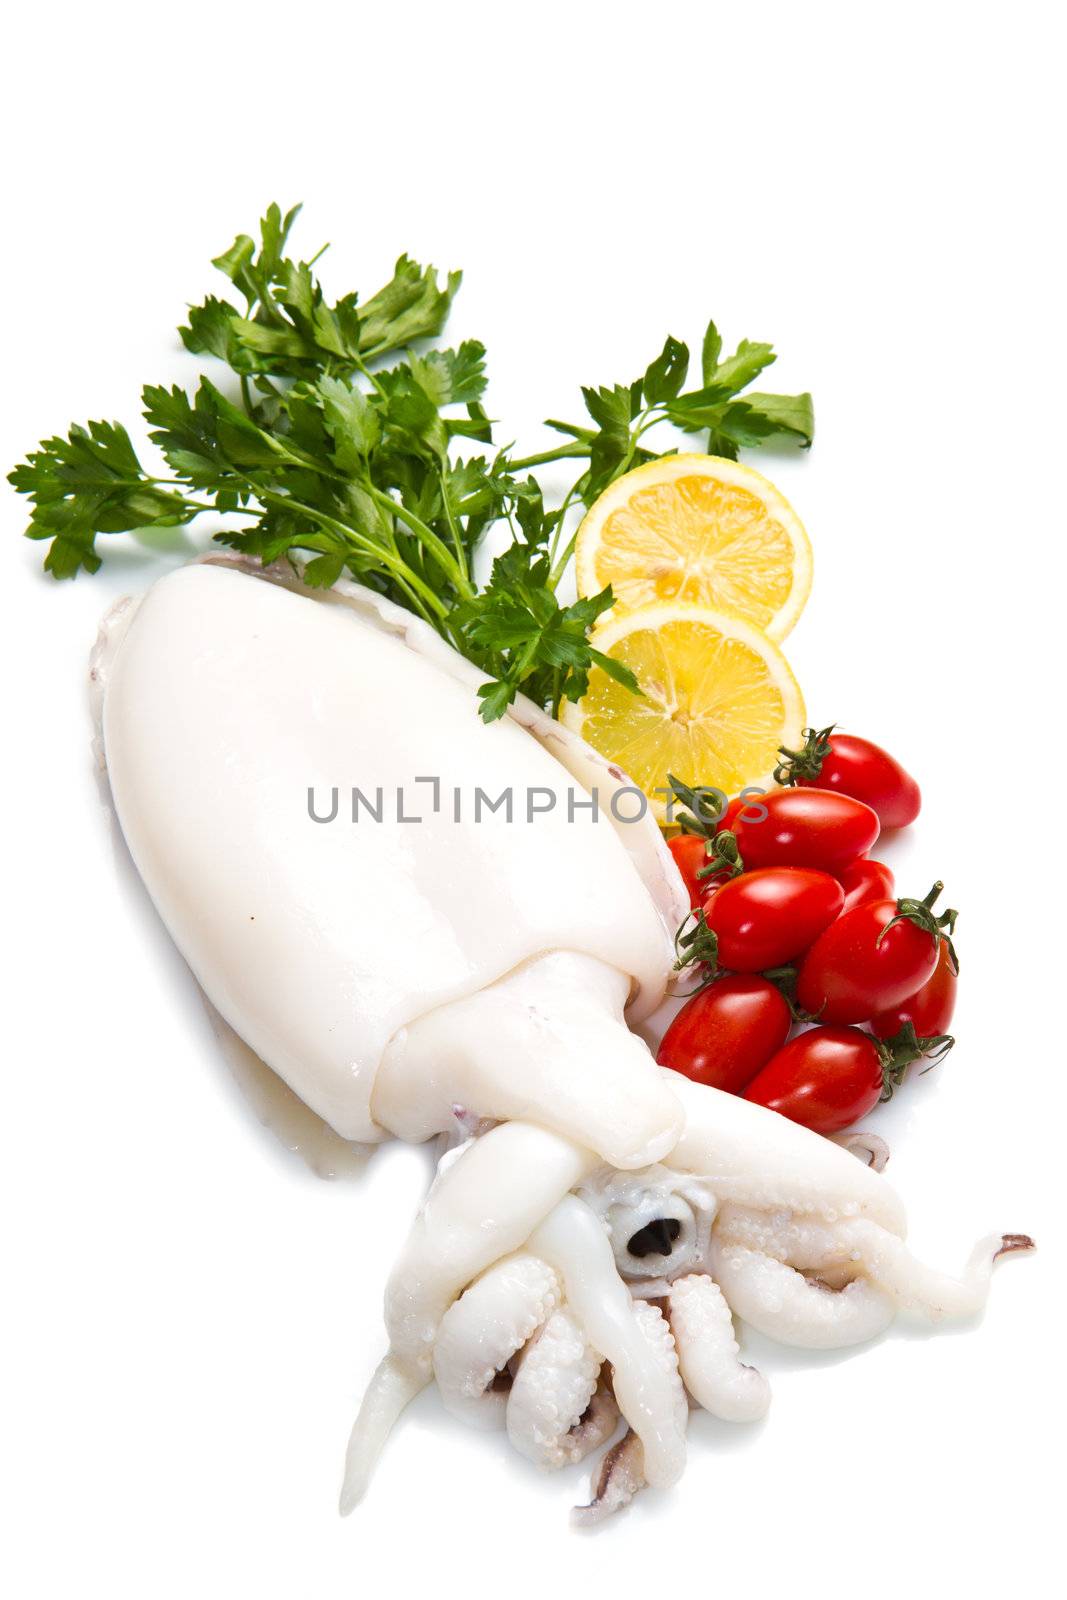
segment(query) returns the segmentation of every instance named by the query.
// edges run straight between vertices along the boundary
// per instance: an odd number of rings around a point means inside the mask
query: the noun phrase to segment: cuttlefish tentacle
[[[521,1454],[545,1470],[553,1470],[578,1461],[611,1436],[618,1422],[619,1410],[606,1385],[600,1382],[602,1358],[589,1342],[580,1323],[570,1310],[564,1307],[553,1312],[519,1360],[506,1406],[508,1439]]]
[[[457,1296],[495,1261],[523,1247],[536,1226],[595,1163],[594,1156],[549,1132],[529,1124],[510,1122],[495,1128],[461,1150],[437,1178],[405,1242],[386,1288],[385,1317],[393,1354],[416,1368],[429,1380],[433,1348],[443,1316]]]
[[[861,1277],[837,1291],[805,1278],[801,1272],[766,1253],[726,1240],[714,1239],[709,1265],[731,1309],[755,1330],[781,1343],[812,1349],[842,1348],[872,1339],[887,1328],[897,1310],[891,1298]]]
[[[814,1271],[825,1286],[854,1290],[865,1281],[888,1301],[892,1309],[916,1310],[934,1320],[972,1315],[985,1305],[994,1262],[1004,1254],[1032,1248],[1032,1241],[1025,1235],[991,1235],[977,1244],[961,1275],[946,1274],[919,1261],[896,1234],[868,1219],[844,1218],[833,1222],[787,1212],[762,1213],[752,1208],[730,1205],[721,1208],[714,1232],[719,1243],[746,1247],[801,1271]]]
[[[769,1382],[757,1369],[741,1362],[730,1309],[720,1287],[708,1274],[689,1274],[670,1284],[668,1315],[676,1346],[681,1377],[695,1402],[723,1421],[753,1421],[765,1416],[771,1397]]]
[[[640,1490],[646,1486],[641,1439],[633,1429],[628,1429],[624,1437],[607,1452],[601,1462],[593,1484],[593,1497],[587,1505],[573,1507],[571,1520],[577,1528],[591,1527],[603,1521],[629,1504]]]
[[[348,1442],[339,1507],[341,1515],[348,1515],[362,1499],[378,1459],[390,1433],[407,1405],[417,1396],[428,1380],[419,1369],[388,1355],[379,1364],[367,1388]]]
[[[555,1313],[563,1292],[557,1273],[543,1261],[524,1252],[502,1259],[480,1276],[450,1307],[442,1319],[433,1354],[434,1375],[445,1407],[463,1420],[487,1429],[504,1427],[507,1402],[506,1389],[496,1384],[511,1360]],[[595,1388],[598,1361],[590,1389]]]
[[[568,1194],[529,1238],[528,1247],[553,1265],[563,1278],[567,1303],[583,1327],[590,1343],[612,1366],[615,1397],[623,1415],[642,1441],[645,1477],[650,1484],[666,1487],[676,1482],[684,1468],[686,1407],[670,1330],[657,1308],[633,1299],[617,1274],[612,1248],[598,1218],[585,1203]]]
[[[994,1263],[1004,1255],[1033,1250],[1033,1241],[1025,1234],[992,1234],[977,1243],[959,1276],[941,1272],[916,1259],[899,1239],[870,1223],[845,1224],[841,1230],[841,1246],[860,1260],[863,1271],[893,1299],[898,1308],[916,1311],[934,1320],[974,1315],[986,1305]]]
[[[591,1526],[628,1504],[640,1490],[656,1481],[650,1471],[645,1441],[632,1426],[620,1441],[606,1453],[594,1480],[592,1501],[587,1505],[573,1508],[572,1517],[577,1526]],[[674,1340],[669,1323],[658,1305],[648,1301],[637,1301],[634,1306],[637,1325],[670,1389],[676,1429],[683,1438],[687,1422],[688,1405],[680,1374]]]
[[[536,1225],[596,1164],[596,1156],[543,1129],[517,1122],[500,1125],[455,1153],[441,1169],[409,1233],[386,1287],[385,1317],[391,1348],[374,1376],[350,1435],[341,1500],[342,1511],[350,1511],[362,1496],[386,1438],[407,1403],[431,1380],[433,1352],[443,1317],[457,1296],[495,1261],[520,1249]]]

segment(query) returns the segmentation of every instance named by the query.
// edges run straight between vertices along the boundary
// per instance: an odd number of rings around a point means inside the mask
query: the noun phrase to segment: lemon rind
[[[810,539],[794,508],[770,480],[748,464],[697,452],[689,452],[659,458],[631,470],[606,488],[590,507],[577,530],[575,550],[575,569],[578,594],[583,597],[597,593],[602,586],[594,568],[598,542],[594,537],[610,514],[628,501],[643,482],[665,483],[696,474],[756,493],[788,533],[794,550],[793,581],[787,601],[760,631],[774,642],[780,642],[793,629],[810,595],[813,573],[813,555]],[[628,608],[618,601],[606,620],[635,615],[650,608]],[[738,613],[719,613],[747,621]]]
[[[776,641],[747,619],[729,612],[690,602],[664,602],[627,613],[620,617],[610,614],[591,635],[590,644],[607,655],[625,636],[640,631],[659,631],[667,623],[682,621],[703,622],[724,636],[737,638],[774,667],[774,679],[783,697],[783,719],[780,744],[793,746],[800,738],[807,718],[803,694],[793,669]],[[560,719],[570,730],[583,737],[584,715],[581,702],[567,702],[561,709]],[[750,778],[746,787],[774,788],[773,763],[768,771]],[[656,796],[648,796],[654,814],[661,823],[666,819],[666,804]]]

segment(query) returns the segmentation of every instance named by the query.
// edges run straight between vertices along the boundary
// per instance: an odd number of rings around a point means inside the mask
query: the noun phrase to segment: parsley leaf
[[[689,350],[685,344],[668,335],[661,353],[646,369],[642,382],[643,395],[647,406],[654,406],[673,399],[678,395],[685,381],[689,365]]]
[[[357,295],[349,293],[330,306],[309,262],[297,262],[283,255],[299,206],[285,215],[273,204],[259,224],[260,244],[244,233],[213,262],[246,300],[243,310],[213,296],[189,310],[189,322],[178,331],[189,352],[216,356],[244,376],[313,377],[323,368],[337,376],[363,372],[366,363],[420,338],[436,335],[442,328],[462,275],[450,273],[442,290],[433,267],[422,267],[404,255],[397,261],[393,278],[361,306]]]
[[[770,345],[743,340],[725,360],[714,322],[701,342],[701,384],[685,391],[691,353],[673,335],[633,382],[582,389],[588,422],[549,421],[563,442],[525,460],[496,444],[485,407],[485,347],[474,339],[446,349],[436,346],[461,280],[401,256],[388,283],[364,300],[352,291],[331,302],[309,261],[288,254],[289,237],[300,210],[269,206],[254,236],[242,233],[213,261],[229,288],[191,307],[179,334],[187,350],[229,369],[225,381],[202,376],[195,391],[149,384],[142,394],[144,420],[169,476],[143,466],[123,425],[95,421],[43,442],[10,475],[10,482],[33,503],[27,536],[49,543],[44,566],[57,579],[100,568],[99,535],[189,523],[206,511],[223,521],[215,541],[266,563],[297,560],[308,585],[327,588],[347,574],[422,616],[487,675],[478,703],[487,722],[502,715],[520,691],[554,712],[585,694],[593,667],[637,691],[632,673],[590,644],[590,632],[612,605],[611,590],[561,606],[556,591],[572,549],[568,518],[622,473],[656,456],[646,435],[662,421],[686,432],[708,431],[710,449],[724,455],[782,439],[808,446],[814,433],[811,397],[751,392],[748,386],[775,358]],[[578,475],[561,501],[548,507],[533,467],[573,459]],[[488,531],[505,526],[512,537],[481,589],[473,579],[475,558]]]
[[[596,432],[553,419],[546,424],[575,441],[565,449],[536,458],[540,463],[566,455],[588,457],[590,467],[580,483],[581,498],[588,506],[614,478],[656,456],[642,437],[663,419],[685,432],[708,432],[708,451],[735,459],[739,447],[759,447],[771,441],[789,441],[808,448],[813,440],[814,420],[811,396],[752,394],[737,398],[776,357],[771,344],[742,340],[733,354],[722,360],[722,338],[714,322],[708,322],[701,349],[701,386],[682,393],[689,365],[689,349],[671,336],[640,378],[628,386],[583,388],[582,393]]]
[[[10,474],[9,482],[33,501],[34,509],[26,534],[31,539],[52,541],[44,564],[56,578],[74,577],[80,569],[95,573],[102,562],[95,550],[95,535],[152,527],[171,527],[190,521],[202,507],[158,485],[144,473],[125,428],[119,423],[91,422],[85,427],[72,425],[66,438],[56,437],[47,440]]]

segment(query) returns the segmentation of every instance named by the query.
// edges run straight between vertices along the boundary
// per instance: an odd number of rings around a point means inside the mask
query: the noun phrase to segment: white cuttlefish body
[[[375,1114],[374,1085],[382,1055],[397,1031],[443,1004],[477,994],[554,950],[585,956],[571,995],[548,981],[571,1010],[589,981],[592,1006],[616,1017],[634,990],[638,1014],[657,1003],[670,968],[670,935],[619,835],[606,818],[568,821],[567,792],[580,788],[559,761],[511,717],[487,727],[473,711],[470,689],[388,628],[379,611],[317,601],[223,567],[200,564],[158,582],[133,613],[106,671],[102,734],[112,793],[130,851],[167,926],[212,1002],[230,1024],[314,1110],[346,1138],[371,1141],[394,1131]],[[634,1126],[632,1148],[605,1149],[606,1158],[641,1158],[658,1137],[666,1103],[647,1055],[622,1026],[614,1028],[650,1102],[646,1129]],[[313,822],[307,796],[349,795],[353,787],[372,800],[382,790],[380,823],[364,807],[354,823],[344,807],[331,822]],[[477,789],[495,799],[509,785],[518,795],[512,818],[486,807],[471,821]],[[554,809],[527,814],[524,795],[552,793]],[[429,812],[420,823],[397,820],[397,790],[407,815]],[[455,820],[452,799],[457,792],[468,815]],[[396,611],[410,633],[416,620]]]
[[[129,849],[160,914],[212,1004],[241,1039],[346,1140],[423,1139],[454,1128],[457,1109],[490,1129],[444,1163],[390,1282],[385,1312],[391,1342],[352,1435],[343,1504],[355,1503],[398,1410],[434,1374],[453,1409],[506,1424],[517,1446],[544,1466],[575,1459],[610,1433],[620,1409],[632,1431],[608,1458],[597,1505],[610,1510],[642,1482],[670,1484],[684,1465],[685,1391],[735,1421],[761,1413],[767,1399],[763,1380],[739,1363],[729,1308],[791,1342],[834,1344],[872,1337],[902,1303],[935,1313],[968,1309],[982,1298],[999,1235],[959,1281],[927,1272],[903,1250],[903,1211],[886,1181],[842,1149],[762,1109],[663,1073],[630,1027],[658,1005],[671,981],[674,933],[688,902],[654,823],[612,803],[627,779],[525,700],[489,727],[476,714],[477,672],[416,618],[354,584],[314,594],[295,578],[223,561],[185,567],[111,615],[92,670],[111,792]],[[663,1288],[663,1309],[639,1299],[641,1276]],[[643,1217],[657,1250],[630,1252]]]

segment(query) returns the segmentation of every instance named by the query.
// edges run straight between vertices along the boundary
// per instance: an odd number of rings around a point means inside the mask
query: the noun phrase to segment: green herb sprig
[[[258,241],[243,233],[213,263],[231,284],[230,298],[209,297],[191,309],[179,334],[187,350],[230,369],[218,384],[205,374],[192,396],[179,387],[147,386],[142,393],[143,415],[168,472],[148,471],[120,422],[92,422],[42,442],[8,478],[34,505],[26,535],[48,543],[44,566],[57,580],[99,570],[98,535],[189,525],[206,512],[226,520],[214,541],[267,563],[301,558],[306,583],[327,588],[346,574],[421,616],[489,677],[479,692],[484,720],[501,717],[520,690],[551,711],[584,695],[594,665],[636,690],[631,672],[590,645],[590,630],[613,603],[611,590],[562,606],[555,593],[574,547],[567,529],[573,507],[586,506],[629,467],[656,458],[647,434],[659,423],[706,436],[709,451],[734,458],[738,449],[786,439],[807,448],[814,434],[811,397],[742,392],[775,358],[771,346],[744,341],[725,359],[714,323],[703,338],[700,387],[685,393],[689,349],[673,337],[634,383],[582,390],[591,426],[548,421],[566,442],[526,459],[494,444],[492,423],[484,409],[485,349],[476,339],[443,349],[437,342],[462,279],[400,257],[390,281],[365,301],[350,292],[331,305],[312,267],[285,254],[298,206],[284,214],[273,204],[260,222]],[[548,508],[534,468],[571,459],[585,464],[559,503]],[[475,554],[491,527],[504,523],[512,539],[481,588],[473,577]]]

